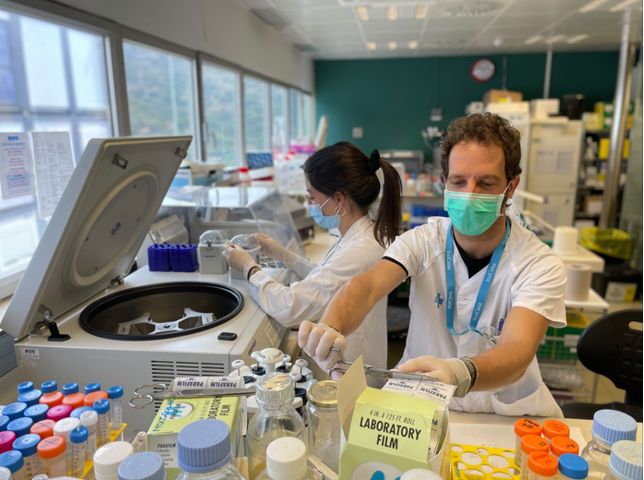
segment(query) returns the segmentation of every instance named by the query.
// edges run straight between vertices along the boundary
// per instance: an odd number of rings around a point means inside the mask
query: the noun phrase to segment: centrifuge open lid
[[[121,279],[129,272],[136,254],[191,143],[192,136],[92,139],[88,144],[70,179],[68,184],[0,324],[0,328],[19,339],[37,329],[39,324],[55,321],[62,315]]]

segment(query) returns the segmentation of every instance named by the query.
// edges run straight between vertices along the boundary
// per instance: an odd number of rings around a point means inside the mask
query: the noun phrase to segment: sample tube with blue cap
[[[30,429],[34,422],[31,418],[27,417],[21,417],[11,421],[7,426],[7,430],[15,433],[17,437],[19,437],[30,433]]]
[[[70,417],[76,418],[80,419],[83,412],[90,411],[92,410],[92,408],[87,406],[83,406],[75,409],[70,413]]]
[[[24,393],[34,389],[35,387],[33,382],[31,381],[26,381],[18,384],[17,388],[18,394]]]
[[[559,456],[559,461],[558,465],[559,475],[564,480],[570,479],[575,480],[583,480],[587,478],[589,469],[588,461],[576,454],[565,453]]]
[[[27,406],[24,402],[13,402],[4,407],[1,413],[9,418],[10,420],[14,420],[23,416]]]
[[[84,466],[87,453],[88,430],[86,427],[80,426],[72,431],[70,434],[71,450],[72,461],[71,462],[71,476],[77,478],[81,478],[84,471]]]
[[[38,404],[40,399],[42,395],[41,391],[37,389],[33,389],[26,392],[20,393],[17,398],[18,402],[23,402],[29,407]]]
[[[15,450],[11,450],[0,454],[0,467],[5,467],[11,471],[12,480],[29,480],[26,476],[24,470],[24,462],[23,457],[21,453]]]
[[[46,404],[38,404],[28,407],[24,412],[24,416],[32,419],[34,423],[36,423],[47,418],[47,412],[49,408]]]
[[[98,416],[97,437],[98,445],[102,446],[110,441],[109,420],[109,415],[110,407],[109,400],[105,399],[101,399],[94,402],[93,408],[96,412]]]
[[[21,453],[23,457],[25,474],[29,480],[35,476],[45,473],[45,467],[43,462],[37,454],[37,446],[41,440],[39,436],[35,434],[27,434],[16,439],[13,444],[13,448]]]
[[[157,452],[141,452],[130,456],[121,462],[118,468],[118,480],[165,480],[166,476],[162,457]]]
[[[63,384],[62,390],[61,390],[64,396],[66,396],[74,393],[78,393],[80,390],[79,384],[74,382],[70,383],[68,383],[64,385]]]
[[[58,389],[58,385],[56,381],[54,380],[47,380],[43,382],[42,381],[40,388],[43,394],[44,393],[49,393],[54,392]]]
[[[0,415],[0,432],[6,430],[6,427],[7,425],[11,420],[8,416],[4,415]]]
[[[121,428],[123,421],[123,409],[122,404],[123,390],[122,386],[116,385],[107,389],[107,393],[109,398],[110,407],[111,429],[114,430],[118,430]]]
[[[101,385],[98,383],[89,383],[91,384],[87,384],[84,388],[84,392],[86,395],[93,392],[101,390]]]

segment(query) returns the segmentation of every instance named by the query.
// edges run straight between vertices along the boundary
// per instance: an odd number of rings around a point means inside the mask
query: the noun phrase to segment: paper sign
[[[73,172],[74,164],[70,136],[68,132],[33,132],[32,136],[35,170],[37,199],[39,214],[42,218],[49,218],[55,209]]]
[[[28,134],[24,133],[2,133],[0,137],[0,187],[2,191],[2,198],[6,199],[29,195],[34,193],[32,169],[33,164]]]

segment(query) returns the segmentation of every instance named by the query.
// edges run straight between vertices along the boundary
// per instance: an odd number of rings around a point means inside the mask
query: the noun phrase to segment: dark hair
[[[510,125],[509,121],[495,114],[489,113],[473,114],[458,118],[451,122],[441,142],[441,163],[444,177],[447,178],[449,171],[449,156],[453,147],[462,142],[473,142],[483,145],[496,145],[503,149],[505,164],[505,172],[507,180],[511,180],[521,173],[520,161],[521,157],[520,135],[519,131]]]
[[[382,196],[374,227],[374,236],[383,247],[392,242],[397,234],[401,219],[401,180],[396,170],[386,161],[380,158],[378,151],[374,150],[369,158],[354,145],[348,142],[339,142],[316,152],[307,159],[303,166],[304,173],[310,185],[323,194],[330,196],[337,192],[341,192],[349,196],[356,205],[366,213],[371,204],[376,200],[380,192],[380,181],[376,175],[377,169],[382,168],[384,177]]]

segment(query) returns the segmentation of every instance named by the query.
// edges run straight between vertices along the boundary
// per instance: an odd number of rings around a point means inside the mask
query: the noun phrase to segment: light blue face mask
[[[322,207],[332,198],[330,196],[322,205],[314,204],[308,204],[307,207],[308,213],[313,219],[321,228],[328,229],[335,229],[339,228],[340,222],[340,215],[338,215],[336,209],[336,214],[327,216],[326,217],[322,211]]]
[[[490,228],[500,215],[503,201],[507,187],[502,194],[481,194],[465,192],[457,192],[445,190],[444,195],[444,209],[447,210],[449,217],[455,229],[464,235],[473,236],[481,235]]]

